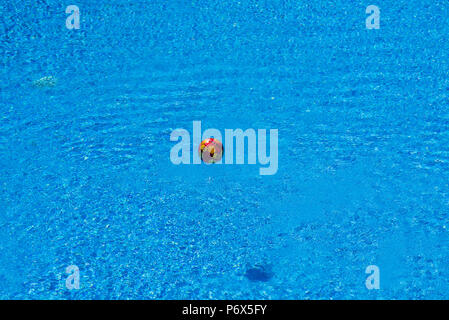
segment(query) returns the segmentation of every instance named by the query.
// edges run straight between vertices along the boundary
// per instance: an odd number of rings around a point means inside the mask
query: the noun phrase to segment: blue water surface
[[[0,299],[449,299],[449,2],[445,0],[376,1],[228,0],[163,1],[159,0],[36,1],[0,0]],[[192,121],[201,120],[203,129],[279,129],[279,170],[274,176],[259,176],[259,165],[173,165],[170,160],[170,133],[177,127],[191,131]],[[67,30],[65,8],[73,3],[80,8],[80,30]],[[365,8],[372,3],[380,8],[380,30],[367,30]],[[380,268],[380,290],[367,290],[365,268],[371,264]],[[66,288],[66,266],[77,265],[80,271],[80,290]],[[50,76],[57,83],[38,85],[41,78]]]

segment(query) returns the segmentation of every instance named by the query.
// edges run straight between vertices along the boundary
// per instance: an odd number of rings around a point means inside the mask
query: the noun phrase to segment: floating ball
[[[222,157],[224,151],[222,143],[216,139],[212,138],[209,138],[202,141],[199,147],[199,155],[202,160],[206,163],[215,163],[219,161]]]

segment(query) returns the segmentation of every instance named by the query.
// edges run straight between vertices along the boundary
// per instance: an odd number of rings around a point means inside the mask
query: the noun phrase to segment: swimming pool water
[[[0,299],[447,299],[449,294],[449,115],[448,111],[449,83],[449,2],[445,1],[268,1],[132,1],[77,0],[71,3],[54,0],[36,1],[0,0]],[[194,120],[201,120],[203,128],[279,129],[279,170],[274,176],[260,176],[256,165],[173,165],[170,161],[170,132],[176,128],[191,129]],[[365,29],[365,8],[372,3],[380,7],[380,30]],[[67,30],[65,9],[70,3],[80,7],[80,30]],[[380,268],[380,290],[367,290],[365,268],[371,264]],[[71,264],[80,268],[80,290],[67,290],[65,269]],[[51,84],[34,82],[48,76]]]

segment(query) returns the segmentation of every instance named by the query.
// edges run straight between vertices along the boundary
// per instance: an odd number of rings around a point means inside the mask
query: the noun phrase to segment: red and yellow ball
[[[213,138],[208,138],[204,140],[200,143],[199,150],[199,155],[202,161],[209,164],[211,163],[215,163],[221,160],[224,150],[222,143],[218,140]]]

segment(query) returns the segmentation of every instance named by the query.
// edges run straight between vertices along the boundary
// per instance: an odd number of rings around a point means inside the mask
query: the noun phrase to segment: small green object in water
[[[57,81],[57,80],[55,77],[51,76],[47,76],[37,80],[33,81],[33,85],[36,87],[53,87],[56,85]]]

